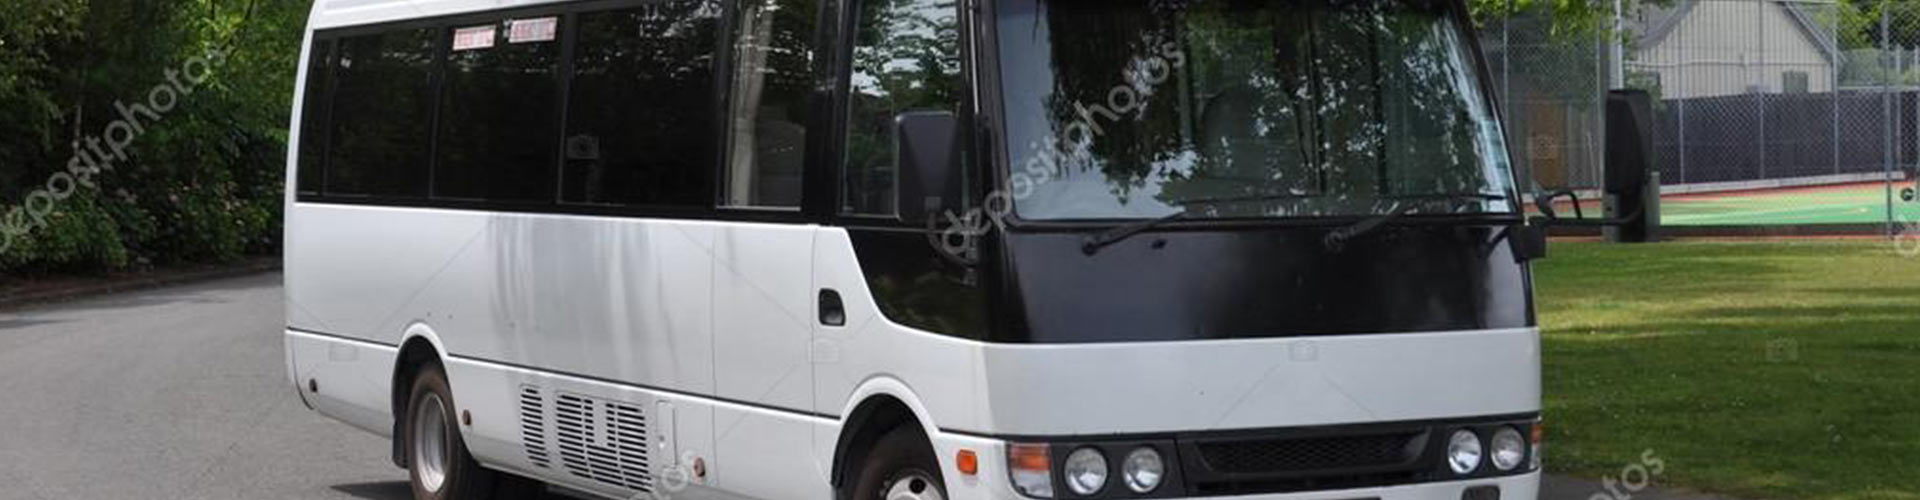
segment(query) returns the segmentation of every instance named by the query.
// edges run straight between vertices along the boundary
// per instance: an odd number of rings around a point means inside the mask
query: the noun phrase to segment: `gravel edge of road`
[[[144,290],[273,272],[283,269],[279,258],[258,258],[225,266],[176,270],[166,270],[140,274],[106,277],[100,279],[39,289],[0,293],[0,311],[8,311],[30,306],[63,302],[116,293]]]

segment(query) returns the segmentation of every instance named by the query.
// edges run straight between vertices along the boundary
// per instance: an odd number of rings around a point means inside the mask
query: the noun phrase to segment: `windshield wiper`
[[[1417,212],[1421,205],[1417,203],[1410,203],[1403,206],[1396,203],[1395,208],[1387,213],[1374,216],[1354,224],[1329,233],[1322,242],[1329,251],[1337,252],[1344,248],[1345,244],[1355,238],[1366,234],[1381,227]],[[1388,198],[1394,200],[1436,200],[1457,201],[1464,200],[1487,201],[1501,201],[1510,199],[1504,195],[1473,193],[1410,195]]]
[[[1187,218],[1191,215],[1191,206],[1225,203],[1279,200],[1304,199],[1311,195],[1286,193],[1173,201],[1172,203],[1182,206],[1181,210],[1165,216],[1140,221],[1117,227],[1101,233],[1090,235],[1083,242],[1082,251],[1089,256],[1095,255],[1102,249],[1162,225]]]
[[[1083,253],[1090,256],[1095,255],[1105,248],[1160,226],[1189,218],[1192,214],[1191,206],[1241,202],[1299,199],[1312,198],[1310,195],[1281,193],[1275,194],[1173,201],[1173,203],[1183,206],[1181,210],[1168,215],[1139,221],[1087,236],[1082,245]],[[1397,207],[1390,212],[1372,217],[1329,234],[1324,242],[1328,247],[1336,249],[1344,246],[1345,242],[1413,213],[1421,206],[1417,202]],[[1508,200],[1508,196],[1476,193],[1411,195],[1390,198],[1394,200],[1464,200],[1495,201]]]

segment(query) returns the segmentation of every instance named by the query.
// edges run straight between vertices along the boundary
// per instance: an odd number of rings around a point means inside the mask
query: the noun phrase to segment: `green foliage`
[[[1611,2],[1587,0],[1469,0],[1469,8],[1474,18],[1480,22],[1528,13],[1551,12],[1553,20],[1553,33],[1557,36],[1587,36],[1612,30],[1613,6]],[[1630,8],[1639,0],[1624,0]]]
[[[1910,49],[1920,47],[1920,2],[1908,0],[1840,0],[1834,7],[1840,40],[1844,49],[1900,47]]]
[[[1920,2],[1880,0],[1840,0],[1830,8],[1821,10],[1821,23],[1835,27],[1841,50],[1847,53],[1840,69],[1841,86],[1876,86],[1885,85],[1908,86],[1920,85],[1920,70],[1910,62],[1902,64],[1894,61],[1912,61],[1920,47]]]
[[[309,3],[262,0],[22,0],[0,17],[0,210],[10,210],[65,167],[86,138],[104,135],[107,127],[123,117],[120,106],[147,103],[155,89],[186,78],[179,74],[188,61],[220,49],[226,55],[206,80],[179,92],[178,105],[155,120],[146,118],[127,158],[92,179],[99,189],[83,188],[57,204],[46,225],[14,238],[14,247],[0,255],[0,274],[36,272],[93,272],[171,263],[228,261],[250,254],[272,253],[278,249],[286,132],[300,42]]]
[[[105,268],[117,268],[129,264],[129,252],[120,240],[118,226],[112,214],[92,192],[81,190],[63,202],[46,217],[47,227],[31,238],[16,239],[14,245],[5,253],[0,253],[0,267],[17,271],[35,273],[89,271]]]
[[[1548,16],[1552,23],[1550,35],[1564,39],[1589,39],[1595,35],[1625,36],[1625,33],[1617,33],[1614,24],[1616,3],[1611,0],[1468,0],[1470,14],[1477,23],[1484,24],[1500,19],[1528,14]],[[1618,0],[1619,6],[1628,17],[1648,6],[1669,6],[1680,0]]]

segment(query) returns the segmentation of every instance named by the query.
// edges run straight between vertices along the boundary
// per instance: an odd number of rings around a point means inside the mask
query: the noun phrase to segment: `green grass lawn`
[[[1649,450],[1667,464],[1656,484],[1716,492],[1747,499],[1920,499],[1920,259],[1903,258],[1887,241],[1797,243],[1673,243],[1652,245],[1554,244],[1552,256],[1535,267],[1542,327],[1549,470],[1592,478],[1614,477]]]

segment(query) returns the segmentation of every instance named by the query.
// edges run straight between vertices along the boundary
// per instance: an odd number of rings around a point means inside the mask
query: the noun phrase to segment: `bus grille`
[[[1197,447],[1207,467],[1215,472],[1233,474],[1275,474],[1403,465],[1419,458],[1423,442],[1420,431],[1388,434],[1245,440],[1199,443]]]

